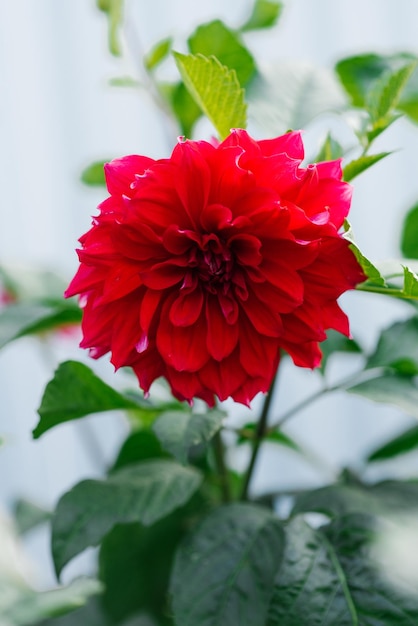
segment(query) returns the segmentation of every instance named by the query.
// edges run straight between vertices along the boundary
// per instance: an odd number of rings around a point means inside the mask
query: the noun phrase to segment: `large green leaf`
[[[67,361],[59,365],[52,380],[47,384],[38,412],[40,416],[40,420],[33,432],[33,436],[37,438],[51,428],[64,422],[80,418],[90,414],[119,409],[135,409],[139,406],[127,397],[121,394],[105,383],[93,373],[91,369],[81,363],[73,361]]]
[[[370,400],[381,403],[394,405],[407,414],[412,416],[418,418],[418,384],[415,378],[389,372],[375,375],[364,381],[346,388],[348,392],[365,397]]]
[[[400,245],[402,253],[406,258],[413,259],[418,259],[418,202],[410,209],[405,218],[403,225]]]
[[[382,75],[376,82],[366,97],[365,105],[370,115],[373,126],[381,125],[383,120],[386,120],[391,112],[396,108],[400,100],[403,91],[407,83],[417,66],[417,59],[400,68]]]
[[[51,331],[64,325],[80,323],[81,319],[81,312],[79,308],[74,306],[70,303],[57,303],[56,305],[50,304],[23,302],[6,306],[0,313],[0,348],[17,339],[26,336],[33,335],[37,335],[41,333]]]
[[[153,429],[161,443],[162,447],[175,457],[179,461],[184,464],[188,462],[189,453],[192,448],[203,444],[207,444],[221,427],[225,414],[224,412],[217,410],[210,410],[205,413],[197,414],[175,411],[162,413],[160,417],[154,422]]]
[[[401,515],[414,514],[418,511],[418,481],[383,481],[373,485],[369,485],[358,482],[335,484],[304,492],[296,497],[292,515],[310,512],[319,512],[331,517],[337,517],[351,513],[370,514],[386,518],[397,518]]]
[[[222,65],[215,57],[206,57],[200,54],[196,55],[184,55],[174,51],[174,57],[183,80],[186,87],[203,112],[213,124],[223,140],[230,132],[231,128],[246,128],[246,105],[244,99],[244,92],[240,85],[235,72]]]
[[[224,66],[230,70],[235,69],[239,84],[243,87],[249,82],[254,75],[256,68],[254,59],[250,53],[240,40],[237,34],[230,29],[220,20],[213,20],[215,21],[200,25],[188,40],[190,52],[195,55],[200,53],[206,57],[214,56]]]
[[[255,0],[252,12],[249,18],[240,29],[243,32],[257,29],[268,28],[276,24],[283,10],[283,2],[267,0]]]
[[[97,161],[91,164],[84,169],[81,174],[81,181],[85,184],[89,186],[106,186],[106,182],[105,178],[104,167],[105,163],[107,163],[112,159],[102,159],[104,160]]]
[[[409,375],[418,375],[418,317],[414,316],[404,321],[396,322],[382,332],[380,336],[375,350],[369,357],[366,364],[366,368],[385,367],[389,367],[402,374]]]
[[[3,580],[0,581],[0,622],[2,626],[26,626],[38,624],[40,620],[65,614],[84,605],[88,598],[92,595],[100,593],[102,586],[98,581],[87,578],[81,578],[75,580],[67,586],[44,592],[37,592],[23,585],[19,586]]]
[[[418,448],[418,426],[414,426],[398,435],[393,438],[386,443],[373,450],[369,455],[367,459],[369,462],[386,460],[394,458]]]
[[[89,546],[98,545],[105,535],[117,524],[135,522],[139,522],[147,526],[152,524],[187,502],[200,485],[202,478],[200,473],[194,468],[187,468],[170,461],[153,459],[134,465],[130,465],[113,473],[107,480],[86,480],[79,483],[60,499],[52,522],[52,552],[57,573],[59,574],[66,563]]]
[[[283,61],[259,69],[258,73],[247,89],[248,113],[249,119],[254,121],[266,136],[276,136],[291,129],[305,128],[314,118],[325,112],[340,110],[346,107],[346,99],[343,91],[332,73],[324,68],[319,68],[308,63]]]
[[[159,88],[163,96],[169,103],[177,119],[183,135],[189,138],[192,136],[192,132],[196,122],[202,115],[201,109],[187,90],[183,82],[179,82],[175,84],[160,83]]]
[[[373,552],[374,540],[379,537],[382,528],[372,516],[353,514],[337,520],[325,527],[313,529],[301,519],[295,519],[287,528],[285,553],[282,566],[277,576],[267,626],[300,626],[304,625],[337,626],[413,626],[418,621],[418,599],[415,588],[405,585],[402,592],[390,585]]]
[[[129,435],[122,445],[117,455],[111,471],[114,471],[131,464],[141,461],[148,460],[154,458],[163,458],[168,456],[163,450],[159,441],[155,434],[150,430],[146,428],[134,432]]]
[[[283,536],[281,525],[271,512],[263,508],[245,504],[233,504],[218,509],[209,515],[181,546],[175,560],[171,584],[173,610],[176,623],[183,626],[261,626],[265,624],[275,576],[282,558]]]

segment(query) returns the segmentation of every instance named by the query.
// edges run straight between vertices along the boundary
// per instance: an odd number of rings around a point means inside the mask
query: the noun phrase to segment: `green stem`
[[[221,489],[222,500],[225,504],[231,501],[231,497],[230,486],[227,467],[225,461],[225,449],[221,434],[219,430],[212,439],[212,444],[216,467]]]
[[[417,300],[416,296],[408,295],[404,294],[401,289],[393,288],[382,286],[377,286],[364,284],[356,285],[356,290],[361,291],[380,294],[387,295],[400,299],[409,300]]]
[[[277,378],[277,371],[269,390],[265,398],[260,416],[254,436],[252,452],[250,462],[244,479],[244,483],[242,488],[241,499],[244,501],[248,499],[248,491],[258,456],[259,450],[267,431],[267,422],[271,403]]]

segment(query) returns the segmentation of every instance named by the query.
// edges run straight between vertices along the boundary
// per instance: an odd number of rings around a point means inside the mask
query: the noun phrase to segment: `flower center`
[[[234,265],[233,255],[229,247],[214,234],[203,236],[201,244],[190,251],[189,266],[196,268],[197,278],[205,287],[210,293],[215,293],[221,288],[225,293],[228,289],[232,276]]]

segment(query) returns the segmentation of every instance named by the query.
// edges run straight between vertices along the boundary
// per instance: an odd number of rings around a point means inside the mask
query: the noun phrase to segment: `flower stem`
[[[269,413],[271,403],[277,378],[277,372],[276,372],[268,392],[265,398],[256,431],[254,436],[252,453],[249,465],[244,479],[244,483],[242,488],[241,499],[244,501],[248,499],[248,491],[258,456],[259,450],[267,430],[267,424]]]
[[[220,430],[218,431],[212,439],[212,444],[216,467],[219,479],[221,489],[222,501],[226,503],[231,501],[230,482],[229,484],[228,470],[225,461],[225,449]]]

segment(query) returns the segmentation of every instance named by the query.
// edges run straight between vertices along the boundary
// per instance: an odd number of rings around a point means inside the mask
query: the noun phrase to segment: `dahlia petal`
[[[181,292],[178,297],[174,300],[169,313],[171,323],[175,326],[182,326],[186,327],[195,323],[199,317],[202,309],[203,301],[203,295],[202,290],[199,286],[198,288],[188,293],[186,292]]]
[[[320,308],[310,303],[305,301],[303,305],[297,309],[291,314],[282,316],[284,330],[283,337],[286,341],[302,343],[313,341],[323,341],[326,337]]]
[[[125,263],[121,263],[114,266],[110,267],[104,280],[102,295],[98,302],[102,304],[123,298],[125,296],[138,289],[142,284],[138,269],[135,265]]]
[[[166,230],[163,235],[163,242],[166,250],[172,254],[181,255],[187,252],[194,243],[199,241],[199,236],[194,231],[186,230],[180,230],[178,226],[171,224]]]
[[[249,322],[243,319],[241,323],[241,331],[246,340],[239,343],[239,351],[240,363],[250,377],[266,378],[270,380],[277,368],[279,357],[279,345],[277,341],[269,337],[266,337],[256,332]]]
[[[291,357],[296,366],[313,369],[319,366],[322,358],[322,354],[317,342],[298,342],[294,343],[292,342],[282,341],[282,347]]]
[[[111,162],[104,165],[105,177],[108,190],[111,195],[121,195],[132,196],[132,191],[131,183],[135,180],[135,175],[140,175],[155,162],[152,158],[136,155],[131,155],[121,158],[112,160]]]
[[[148,393],[151,384],[158,378],[166,375],[166,367],[154,345],[141,354],[138,354],[136,359],[132,365],[132,367],[137,377],[141,387],[145,393]]]
[[[204,367],[202,367],[198,374],[204,389],[212,389],[221,401],[225,400],[246,384],[248,377],[246,373],[240,364],[238,357],[234,353],[219,363],[211,358]]]
[[[172,157],[173,162],[178,163],[179,169],[179,174],[175,180],[175,188],[183,206],[190,219],[192,224],[197,227],[202,208],[206,205],[208,200],[210,187],[210,171],[207,163],[200,152],[198,144],[187,140],[187,141],[177,144],[173,152]]]
[[[86,292],[90,291],[102,283],[104,276],[102,271],[90,266],[83,264],[81,264],[65,292],[64,295],[67,298]]]
[[[274,155],[278,155],[281,153],[286,153],[288,157],[302,161],[304,158],[304,148],[302,139],[302,135],[300,131],[292,131],[276,138],[263,140],[257,142],[263,156],[268,157]]]
[[[136,346],[141,343],[141,339],[143,339],[143,332],[140,325],[140,308],[137,302],[131,297],[128,301],[119,303],[118,311],[114,319],[112,337],[111,341],[112,351],[111,361],[115,368],[119,368],[128,364],[134,358],[136,358],[137,352]]]
[[[165,304],[162,310],[161,317],[156,336],[157,347],[164,361],[173,368],[179,371],[195,372],[205,365],[209,358],[209,354],[206,345],[206,336],[207,330],[204,315],[202,314],[196,323],[188,327],[174,326],[169,319],[168,312],[172,299]]]
[[[229,324],[223,314],[219,301],[217,297],[208,295],[206,302],[207,341],[207,349],[209,353],[216,361],[220,361],[229,355],[234,349],[237,344],[239,335],[239,328],[238,324]]]
[[[335,299],[327,302],[321,307],[322,313],[323,324],[325,329],[331,328],[343,334],[348,337],[350,337],[350,333],[348,317],[346,315],[341,309]]]
[[[230,225],[232,218],[232,213],[230,209],[222,204],[210,204],[203,207],[200,218],[201,225],[206,231],[211,232],[224,229]]]
[[[277,287],[271,283],[261,283],[263,284],[252,283],[251,288],[255,296],[260,302],[260,306],[268,307],[277,314],[286,314],[292,312],[303,303],[304,287],[302,280],[296,272],[291,272],[292,276],[296,277],[296,280],[288,281],[289,289],[287,290]]]
[[[263,257],[260,252],[260,250],[262,245],[260,240],[255,236],[243,233],[231,237],[228,242],[230,247],[239,263],[243,265],[259,265]]]
[[[205,401],[209,407],[215,406],[215,400],[213,392],[209,391],[207,388],[203,387],[199,377],[196,373],[180,372],[172,368],[167,368],[167,378],[172,388],[174,396],[181,401],[184,400],[191,402],[193,398],[198,397]]]
[[[277,310],[281,312],[285,312],[286,307],[292,310],[303,302],[305,287],[302,279],[298,272],[283,263],[278,262],[276,263],[270,262],[265,264],[259,269],[266,280],[273,286],[272,293],[272,297],[275,298],[277,306],[281,306]],[[257,288],[257,283],[253,283],[254,289],[258,295],[261,295],[263,302],[268,302],[268,293],[270,286],[263,283]]]
[[[140,309],[140,324],[142,331],[147,335],[149,331],[161,301],[163,297],[163,292],[159,290],[146,289],[141,302]]]
[[[262,303],[249,291],[249,297],[243,310],[254,327],[258,332],[269,337],[278,337],[283,333],[283,328],[280,316],[278,313],[272,312],[270,308]]]
[[[181,260],[175,259],[153,265],[150,270],[142,271],[140,274],[142,280],[145,285],[151,289],[165,289],[174,286],[184,279],[186,271],[187,260]]]
[[[261,153],[258,142],[251,137],[250,136],[247,131],[243,129],[236,128],[231,130],[231,133],[221,143],[218,148],[218,152],[224,152],[225,147],[226,148],[234,147],[238,146],[242,148],[246,155],[251,156],[249,157],[259,156]]]
[[[148,226],[139,222],[134,227],[126,224],[117,224],[113,230],[112,235],[112,241],[116,250],[123,256],[133,260],[142,260],[163,258],[167,256],[166,250],[162,244],[162,238],[159,236]]]

